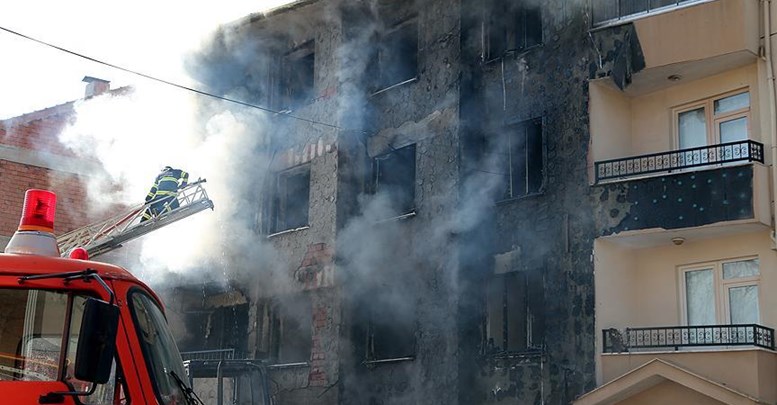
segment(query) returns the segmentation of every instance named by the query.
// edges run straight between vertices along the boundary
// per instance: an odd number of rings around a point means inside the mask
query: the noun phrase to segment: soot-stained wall
[[[611,185],[596,186],[601,206],[600,213],[601,236],[625,231],[656,228],[674,229],[678,228],[697,227],[723,221],[731,221],[754,218],[753,194],[754,174],[752,165],[748,165],[685,173],[646,179],[638,179]]]
[[[515,124],[535,119],[541,122],[544,160],[541,188],[511,199],[500,198],[506,179],[496,191],[494,203],[488,217],[462,241],[462,251],[478,250],[478,254],[463,254],[462,259],[462,285],[466,285],[460,317],[461,374],[460,403],[563,404],[594,387],[594,304],[592,242],[595,237],[593,217],[594,203],[588,180],[586,156],[589,144],[587,79],[598,72],[596,52],[588,38],[589,25],[585,1],[546,1],[534,3],[541,10],[542,44],[517,51],[510,51],[492,61],[482,57],[482,25],[476,17],[483,2],[465,1],[463,9],[462,58],[467,67],[463,75],[461,101],[465,143],[484,152],[463,153],[464,183],[470,178],[488,180],[490,175],[509,176],[506,171],[494,170],[493,159],[511,147],[498,140],[507,136]],[[533,348],[490,356],[483,342],[487,325],[485,292],[490,279],[503,271],[540,275],[543,306],[533,308],[530,316],[544,319],[542,330],[532,330]],[[510,269],[500,269],[494,257],[510,257]]]
[[[492,2],[428,0],[376,1],[309,1],[272,15],[249,18],[238,40],[223,40],[220,46],[257,43],[243,52],[224,53],[209,60],[224,69],[212,72],[227,94],[246,92],[259,101],[274,102],[262,84],[272,69],[259,67],[265,59],[244,57],[293,49],[313,39],[315,46],[314,100],[298,107],[290,114],[335,126],[323,126],[278,115],[260,132],[271,134],[266,155],[271,156],[267,175],[302,164],[310,165],[309,226],[273,235],[257,234],[258,240],[267,240],[278,258],[280,272],[259,279],[260,270],[248,265],[249,334],[246,351],[259,345],[260,300],[291,292],[304,292],[311,300],[311,354],[306,366],[274,370],[278,403],[398,404],[567,403],[594,386],[593,267],[591,257],[593,238],[597,236],[593,213],[596,202],[587,178],[588,120],[588,79],[599,75],[604,67],[589,37],[587,1],[517,1],[540,11],[541,43],[486,60],[482,56],[486,8]],[[485,344],[488,285],[496,273],[532,273],[531,316],[531,349],[493,356]],[[535,189],[504,198],[505,171],[506,134],[527,122],[541,130],[540,157],[531,155]],[[394,153],[414,144],[412,209],[397,215],[390,193],[382,193],[378,169]],[[408,72],[408,65],[394,66],[397,58],[412,62],[413,74],[386,87],[386,75]],[[267,220],[272,199],[259,197],[259,222]],[[223,79],[243,75],[250,85]],[[256,186],[265,191],[270,179]],[[239,70],[228,61],[245,63]]]

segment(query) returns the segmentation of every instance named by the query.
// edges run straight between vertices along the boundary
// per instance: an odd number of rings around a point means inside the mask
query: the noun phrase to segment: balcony
[[[760,36],[759,2],[733,0],[594,0],[592,6],[594,29],[594,35],[605,37],[622,29],[627,22],[634,28],[629,41],[633,58],[639,59],[639,63],[628,87],[624,90],[631,95],[645,94],[673,85],[667,78],[671,76],[680,77],[685,81],[695,80],[757,62]],[[603,55],[618,50],[606,48],[618,46],[617,41],[600,50]]]
[[[754,141],[748,140],[747,141],[733,142],[709,146],[685,149],[603,161],[595,162],[595,175],[597,184],[607,180],[632,178],[655,173],[669,173],[697,167],[740,162],[755,162],[764,163],[764,145]]]
[[[777,354],[774,350],[774,330],[760,325],[741,325],[675,326],[670,327],[630,328],[620,331],[613,329],[603,330],[602,354],[598,362],[599,373],[598,380],[599,387],[575,401],[575,405],[597,405],[619,403],[737,403],[747,404],[772,403],[777,399],[777,387],[773,382],[777,375]]]
[[[672,326],[668,327],[636,328],[626,328],[623,332],[613,328],[603,330],[603,353],[618,353],[648,349],[667,349],[677,350],[690,347],[752,346],[775,350],[774,329],[755,324],[745,324],[743,325]]]
[[[594,0],[592,3],[593,15],[593,22],[596,26],[628,21],[648,15],[671,11],[679,8],[710,0],[639,0],[635,1],[613,0]]]
[[[669,241],[665,233],[683,230],[681,236],[699,238],[713,236],[735,235],[767,228],[770,222],[770,207],[768,169],[764,164],[764,145],[748,139],[743,141],[601,161],[594,163],[596,183],[592,186],[598,191],[599,207],[597,221],[599,235],[615,237],[623,242],[637,242],[645,248],[658,241]]]

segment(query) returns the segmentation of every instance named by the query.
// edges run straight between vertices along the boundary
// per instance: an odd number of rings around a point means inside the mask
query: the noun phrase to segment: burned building
[[[201,334],[209,338],[182,342],[183,350],[230,349],[269,363],[277,403],[487,403],[495,400],[516,403],[566,403],[594,386],[592,243],[595,236],[585,155],[588,143],[586,90],[591,52],[584,3],[440,1],[358,2],[303,1],[225,26],[201,61],[200,77],[227,95],[238,95],[278,113],[256,132],[265,140],[258,149],[256,187],[260,191],[254,217],[257,248],[269,250],[280,265],[246,262],[233,314],[241,314],[240,331],[228,326]],[[221,304],[201,305],[200,291],[195,291],[190,324],[213,326],[228,319]],[[247,335],[248,339],[211,338],[213,333]],[[211,341],[231,342],[241,347],[211,346]]]
[[[248,17],[224,27],[197,61],[199,78],[226,96],[238,97],[271,113],[251,128],[261,140],[251,152],[255,164],[241,191],[256,203],[242,212],[252,228],[251,243],[230,251],[231,289],[204,294],[199,290],[178,296],[180,312],[189,314],[189,328],[201,329],[182,345],[184,350],[230,350],[268,365],[276,403],[366,404],[609,403],[615,399],[715,397],[718,386],[732,383],[748,395],[757,396],[746,384],[706,374],[713,383],[690,394],[675,386],[697,374],[693,357],[618,352],[672,346],[662,325],[685,337],[698,323],[715,323],[703,345],[726,346],[741,332],[749,353],[773,368],[773,335],[771,315],[755,310],[769,301],[756,292],[774,258],[767,241],[770,225],[763,143],[769,141],[762,61],[758,58],[757,5],[735,0],[648,2],[631,10],[616,1],[437,1],[305,1]],[[718,32],[708,21],[718,21],[732,15],[729,31]],[[627,363],[636,356],[648,371],[636,371]],[[703,362],[729,358],[725,348]],[[705,35],[719,40],[720,46],[703,46]],[[629,336],[632,321],[648,328]],[[664,346],[644,343],[661,334]],[[685,23],[699,32],[683,32]]]

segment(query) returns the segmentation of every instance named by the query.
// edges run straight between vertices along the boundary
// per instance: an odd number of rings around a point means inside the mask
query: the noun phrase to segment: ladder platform
[[[108,219],[76,229],[57,238],[57,243],[62,256],[67,256],[70,250],[77,247],[81,247],[87,250],[91,258],[118,248],[124,243],[160,228],[209,208],[214,209],[214,203],[209,199],[203,185],[206,179],[200,179],[179,190],[175,197],[180,207],[166,212],[164,208],[162,213],[153,216],[146,221],[142,221],[143,213],[150,207],[151,203],[142,204],[130,208]]]

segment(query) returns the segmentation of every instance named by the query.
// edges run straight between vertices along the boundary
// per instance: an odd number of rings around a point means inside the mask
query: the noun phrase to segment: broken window
[[[373,158],[373,192],[378,193],[386,193],[391,203],[393,217],[413,212],[415,207],[415,188],[416,166],[415,143],[392,151],[388,153]]]
[[[415,20],[409,20],[399,24],[387,31],[381,37],[377,49],[377,55],[373,59],[371,71],[376,75],[375,91],[379,91],[415,78],[417,74],[418,52],[418,26]]]
[[[305,292],[276,299],[269,299],[262,301],[259,305],[256,324],[258,340],[256,357],[266,359],[273,363],[296,363],[309,361],[312,345],[312,310],[310,297]]]
[[[387,294],[380,297],[375,296],[370,305],[367,350],[366,356],[368,360],[382,360],[407,358],[415,356],[415,331],[416,319],[414,306],[404,299],[396,299],[398,295],[391,295],[395,300],[390,299]]]
[[[290,109],[294,107],[308,103],[313,99],[314,93],[315,53],[315,45],[314,41],[309,41],[283,56],[281,64],[280,80],[278,94],[278,103],[277,107],[280,109]]]
[[[484,350],[486,355],[496,355],[540,350],[543,344],[544,326],[543,287],[542,278],[539,272],[514,271],[495,275],[487,282],[486,303],[487,309],[485,327],[485,339]]]
[[[542,120],[538,118],[522,122],[507,128],[505,138],[506,159],[504,163],[506,179],[506,186],[504,194],[504,199],[516,198],[531,194],[539,193],[543,184],[545,170],[542,125]]]
[[[281,231],[303,227],[308,225],[309,196],[310,186],[310,166],[306,165],[278,173],[276,177],[275,189],[270,228],[270,233],[276,233]]]
[[[277,301],[273,308],[272,322],[274,342],[273,346],[274,358],[280,363],[309,362],[312,344],[312,306],[310,298],[307,294],[302,293],[282,298]]]
[[[205,348],[210,350],[229,349],[233,349],[237,352],[243,351],[246,346],[246,335],[248,320],[248,304],[240,304],[240,305],[220,307],[216,308],[209,314],[205,331]]]
[[[533,1],[524,1],[519,4],[514,4],[505,0],[490,0],[486,2],[484,17],[484,41],[486,60],[490,60],[502,57],[504,53],[514,51],[519,52],[536,45],[542,44],[542,23],[539,2]]]

